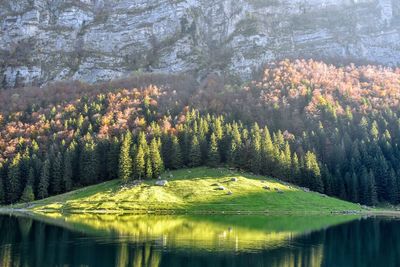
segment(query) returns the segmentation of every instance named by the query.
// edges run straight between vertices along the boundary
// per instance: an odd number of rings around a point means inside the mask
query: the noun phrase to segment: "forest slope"
[[[131,183],[134,179],[155,179],[166,169],[206,166],[214,167],[227,166],[277,178],[328,195],[371,206],[381,203],[400,204],[400,190],[400,70],[375,66],[350,66],[339,67],[311,60],[286,60],[267,67],[262,76],[248,84],[242,85],[213,73],[199,83],[189,76],[172,76],[156,74],[135,76],[130,79],[89,86],[78,83],[57,84],[46,88],[25,88],[0,92],[0,203],[5,204],[30,201],[70,191],[77,188],[119,178]]]

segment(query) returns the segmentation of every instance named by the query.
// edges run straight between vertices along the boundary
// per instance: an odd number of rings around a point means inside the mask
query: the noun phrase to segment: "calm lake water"
[[[36,266],[41,267],[52,266],[155,266],[189,266],[193,267],[216,266],[336,266],[340,267],[351,266],[400,266],[400,220],[384,218],[372,218],[364,219],[352,216],[308,217],[290,216],[157,216],[76,215],[64,216],[54,214],[38,217],[0,216],[0,266]]]

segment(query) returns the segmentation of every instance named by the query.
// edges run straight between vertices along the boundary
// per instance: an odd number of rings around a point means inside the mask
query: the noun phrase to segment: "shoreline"
[[[149,210],[145,211],[141,210],[128,210],[122,211],[118,210],[114,211],[108,210],[69,210],[65,211],[61,210],[34,210],[23,208],[0,208],[0,215],[11,215],[15,214],[36,215],[42,215],[56,213],[63,215],[72,214],[114,215],[202,215],[206,216],[211,215],[236,215],[240,216],[257,215],[271,216],[278,215],[285,215],[289,216],[294,215],[308,215],[310,216],[325,215],[329,216],[334,215],[357,215],[370,217],[374,216],[381,217],[400,217],[400,211],[383,210],[381,211],[359,211],[355,210],[331,211],[324,212],[316,211],[306,211],[302,212],[284,211],[279,212],[273,211],[209,211],[169,210],[165,211]]]

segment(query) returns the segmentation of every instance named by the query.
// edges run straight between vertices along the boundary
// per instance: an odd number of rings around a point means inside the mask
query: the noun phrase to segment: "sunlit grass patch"
[[[238,172],[222,168],[213,169],[203,167],[192,169],[184,169],[165,173],[162,178],[168,180],[168,186],[155,186],[155,180],[147,180],[137,185],[131,184],[126,185],[117,180],[111,181],[81,189],[65,194],[38,201],[33,204],[32,209],[38,211],[89,212],[121,212],[138,213],[153,212],[157,213],[180,212],[206,213],[221,212],[241,213],[246,212],[260,213],[269,212],[300,213],[309,212],[324,213],[361,210],[359,205],[336,199],[312,192],[306,192],[295,186],[270,178]]]

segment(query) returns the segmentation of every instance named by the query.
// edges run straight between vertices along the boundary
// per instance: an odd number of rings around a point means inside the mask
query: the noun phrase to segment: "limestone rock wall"
[[[138,71],[180,72],[193,71],[201,76],[211,71],[227,72],[245,79],[249,77],[254,69],[267,62],[287,57],[295,58],[344,59],[372,62],[393,66],[400,64],[400,1],[396,0],[134,0],[2,0],[0,6],[0,86],[12,87],[27,84],[41,84],[55,80],[77,79],[92,82],[117,78]]]

